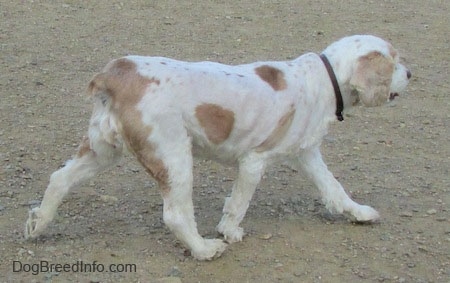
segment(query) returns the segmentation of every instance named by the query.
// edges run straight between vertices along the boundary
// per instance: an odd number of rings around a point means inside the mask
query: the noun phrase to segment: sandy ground
[[[450,156],[449,43],[450,1],[263,1],[77,1],[4,1],[0,3],[0,85],[1,89],[0,118],[0,282],[450,282]],[[231,245],[220,259],[210,262],[198,262],[185,254],[185,250],[162,223],[162,202],[155,184],[129,155],[115,168],[103,174],[69,196],[60,208],[58,216],[42,238],[24,242],[23,231],[28,209],[39,204],[51,173],[73,154],[86,129],[92,105],[84,93],[88,80],[111,59],[130,53],[172,57],[185,60],[210,60],[233,64],[262,60],[281,60],[292,59],[307,51],[319,52],[339,37],[359,33],[375,34],[391,41],[402,54],[402,61],[414,72],[407,94],[380,108],[357,108],[347,115],[344,122],[335,124],[323,145],[323,153],[331,170],[357,201],[374,206],[382,213],[382,222],[374,225],[356,225],[326,212],[314,187],[298,173],[282,166],[270,168],[259,187],[243,224],[248,233],[243,242]],[[198,161],[195,168],[195,203],[200,232],[207,237],[215,237],[214,227],[221,217],[221,209],[236,171],[208,161]],[[30,271],[39,263],[74,264],[80,261],[106,268],[101,272],[40,272]],[[105,272],[110,267],[136,267],[135,272]]]

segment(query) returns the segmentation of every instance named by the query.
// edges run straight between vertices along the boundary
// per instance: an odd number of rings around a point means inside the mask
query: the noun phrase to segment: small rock
[[[28,251],[23,248],[20,248],[17,254],[18,254],[19,257],[23,256],[23,254],[24,254]]]
[[[173,266],[169,272],[168,271],[167,276],[172,277],[181,277],[182,275],[182,273],[178,266]]]
[[[392,238],[393,237],[389,234],[384,234],[380,236],[380,240],[385,241],[390,241]]]
[[[44,276],[44,278],[47,280],[45,281],[52,282],[52,278],[55,276],[57,276],[61,273],[57,272],[48,272],[50,273],[46,273]]]
[[[242,262],[240,265],[241,267],[248,268],[255,267],[256,265],[256,263],[252,261],[244,261],[246,262]]]
[[[424,246],[419,246],[418,249],[419,251],[424,252],[429,252],[428,248]]]
[[[53,246],[49,246],[45,248],[44,247],[44,251],[52,253],[56,251],[57,249],[57,248]]]
[[[413,213],[411,212],[410,212],[404,211],[406,212],[401,212],[400,215],[400,217],[413,217]]]
[[[412,268],[416,267],[416,264],[415,263],[409,263],[406,265],[410,268]]]
[[[118,198],[114,196],[106,195],[101,195],[100,198],[100,200],[106,203],[116,203],[118,200]]]
[[[432,215],[436,214],[437,212],[437,210],[435,209],[429,209],[427,212],[427,214]]]
[[[316,210],[316,206],[314,204],[310,204],[309,206],[308,204],[307,210],[310,212],[315,212]]]
[[[0,205],[0,211],[4,210],[6,208],[2,205]]]
[[[275,269],[278,269],[284,266],[283,265],[282,263],[276,263],[274,266]]]
[[[261,234],[260,239],[267,240],[271,239],[273,236],[271,233],[267,233],[262,235]]]
[[[28,200],[28,205],[32,206],[36,206],[40,205],[41,201],[39,200],[30,200],[29,202]]]

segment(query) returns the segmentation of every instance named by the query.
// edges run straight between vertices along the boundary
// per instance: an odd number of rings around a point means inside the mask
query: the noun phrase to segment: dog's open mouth
[[[389,100],[391,101],[395,99],[395,97],[399,96],[399,94],[397,93],[390,93]]]

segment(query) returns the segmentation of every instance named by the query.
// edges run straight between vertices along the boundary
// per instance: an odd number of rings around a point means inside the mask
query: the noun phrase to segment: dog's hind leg
[[[66,162],[65,166],[56,171],[51,175],[49,184],[45,192],[40,207],[33,208],[29,213],[29,216],[25,226],[25,238],[34,238],[40,235],[45,229],[54,217],[57,209],[64,197],[73,189],[85,181],[89,179],[113,164],[121,157],[123,149],[121,141],[117,137],[113,119],[106,109],[102,106],[100,101],[98,101],[91,119],[89,130],[89,137],[84,138],[80,145],[77,153],[74,158]]]
[[[191,139],[188,135],[182,123],[173,119],[173,117],[159,117],[158,123],[153,126],[150,135],[143,137],[139,137],[138,133],[129,135],[134,142],[135,146],[131,148],[134,153],[140,162],[159,184],[160,189],[163,200],[163,218],[166,225],[185,246],[190,250],[193,257],[199,260],[208,260],[220,256],[226,247],[226,243],[219,239],[204,239],[198,232],[194,214],[194,207],[192,198],[193,182],[193,159],[191,151]]]

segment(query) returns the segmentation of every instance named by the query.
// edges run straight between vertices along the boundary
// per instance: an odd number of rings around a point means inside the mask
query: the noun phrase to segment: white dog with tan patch
[[[112,61],[89,83],[88,92],[96,100],[87,137],[83,140],[76,155],[62,168],[52,174],[41,205],[29,211],[25,234],[26,238],[34,238],[42,234],[53,218],[64,196],[77,186],[118,161],[125,145],[159,184],[164,203],[163,217],[166,224],[198,260],[206,260],[220,256],[228,243],[241,241],[244,233],[239,225],[245,214],[254,191],[262,176],[267,165],[275,161],[290,159],[301,167],[320,190],[323,201],[329,210],[338,213],[348,212],[357,221],[373,221],[379,218],[377,211],[370,207],[358,204],[351,199],[323,162],[320,151],[320,145],[330,123],[342,119],[342,111],[360,101],[367,106],[379,106],[393,98],[406,87],[412,73],[399,62],[398,52],[386,41],[370,35],[357,35],[344,38],[330,45],[322,54],[308,53],[292,61],[262,62],[233,66],[210,62],[184,62],[158,57],[129,56]],[[193,173],[193,158],[198,152],[219,160],[239,162],[239,172],[230,196],[226,199],[221,220],[217,227],[224,239],[204,239],[197,230],[192,199]]]

